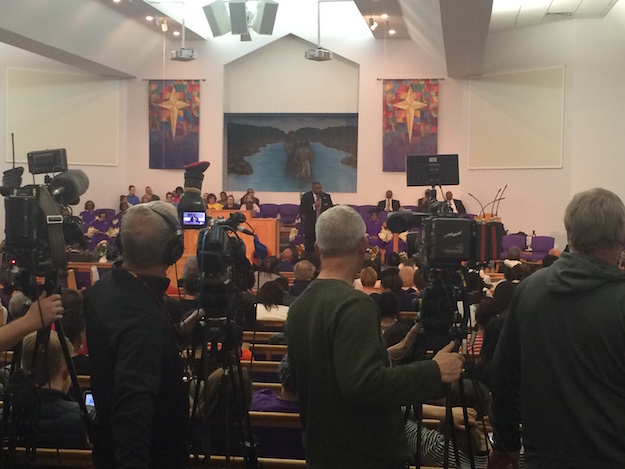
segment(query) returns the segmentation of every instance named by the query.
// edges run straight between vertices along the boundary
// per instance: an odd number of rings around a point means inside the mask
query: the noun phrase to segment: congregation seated
[[[290,295],[297,297],[302,293],[314,278],[315,268],[313,264],[306,260],[300,260],[294,267],[294,281],[289,290]]]
[[[477,305],[475,316],[476,323],[474,332],[468,334],[467,341],[467,353],[479,358],[482,348],[484,331],[491,319],[493,319],[497,314],[497,310],[494,298],[483,298]]]
[[[391,292],[396,295],[400,302],[401,311],[414,311],[413,301],[418,298],[418,294],[414,289],[404,290],[403,287],[403,281],[399,274],[384,276],[381,280],[381,286],[383,291],[387,292]]]
[[[260,205],[260,203],[259,199],[255,196],[255,192],[253,188],[248,188],[245,194],[241,197],[240,201],[240,205],[244,205],[247,200],[250,199],[253,203],[254,204],[258,206]]]
[[[37,384],[41,386],[40,391],[40,403],[38,429],[35,442],[38,447],[61,448],[90,448],[87,438],[85,426],[81,418],[79,404],[71,399],[67,393],[71,385],[70,375],[62,351],[59,337],[56,331],[51,331],[44,366],[47,371],[46,376]],[[22,367],[27,371],[32,371],[35,357],[37,332],[33,332],[25,337],[22,344]],[[43,359],[39,355],[38,360]]]
[[[507,270],[521,263],[522,253],[521,249],[517,246],[511,246],[508,250],[508,254],[506,258],[500,266],[498,271],[505,274]]]

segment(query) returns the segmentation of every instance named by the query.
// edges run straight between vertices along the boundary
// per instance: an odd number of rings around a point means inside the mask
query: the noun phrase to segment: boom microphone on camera
[[[75,205],[79,203],[79,197],[85,193],[89,186],[89,180],[86,174],[81,170],[68,170],[57,175],[52,181],[50,187],[51,194],[56,201],[63,205]]]

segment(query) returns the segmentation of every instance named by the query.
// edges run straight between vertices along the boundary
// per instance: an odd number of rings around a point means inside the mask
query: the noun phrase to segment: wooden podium
[[[253,211],[241,211],[246,217],[246,222],[240,225],[245,228],[250,229],[249,224],[253,232],[258,236],[260,241],[268,247],[268,255],[279,255],[279,223],[278,219],[272,218],[253,218]],[[173,285],[175,285],[176,279],[176,267],[177,269],[177,277],[182,278],[184,265],[188,257],[196,255],[197,245],[197,241],[199,230],[187,229],[184,233],[184,253],[180,260],[169,268],[167,273]],[[246,248],[246,257],[253,263],[254,242],[254,237],[243,233],[238,233]],[[238,212],[240,211],[219,210],[208,210],[207,215],[214,219],[219,218],[228,219],[233,212]]]

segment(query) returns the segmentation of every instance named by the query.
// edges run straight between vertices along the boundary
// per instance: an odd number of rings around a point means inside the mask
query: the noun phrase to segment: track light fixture
[[[375,30],[378,26],[378,24],[373,17],[372,15],[369,20],[369,26],[371,30],[371,31],[375,31]]]

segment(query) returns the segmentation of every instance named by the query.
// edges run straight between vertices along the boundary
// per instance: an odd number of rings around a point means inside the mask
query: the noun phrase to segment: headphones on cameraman
[[[167,224],[171,230],[173,235],[166,245],[162,255],[162,263],[169,266],[176,263],[182,256],[184,252],[184,233],[177,218],[167,210],[157,205],[150,205],[148,208],[159,215]],[[123,253],[122,239],[121,235],[123,230],[123,223],[117,237],[117,245],[119,253]]]

